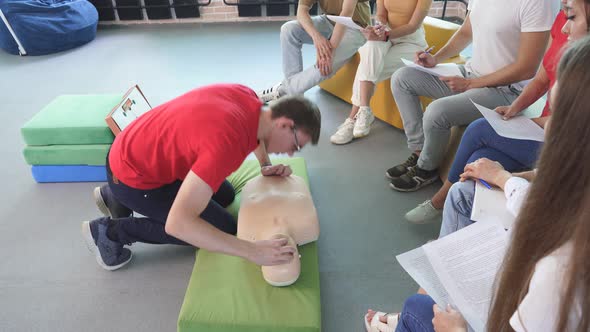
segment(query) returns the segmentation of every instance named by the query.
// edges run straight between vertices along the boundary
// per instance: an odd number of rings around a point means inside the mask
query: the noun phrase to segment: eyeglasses
[[[295,146],[297,151],[301,151],[301,147],[299,143],[298,137],[296,131],[296,126],[293,126],[292,129],[294,136],[295,142]]]

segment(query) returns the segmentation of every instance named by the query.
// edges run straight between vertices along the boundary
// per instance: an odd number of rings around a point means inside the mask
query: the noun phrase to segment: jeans
[[[303,44],[314,44],[311,37],[295,19],[282,25],[280,34],[284,79],[281,84],[281,94],[294,95],[302,94],[322,81],[332,76],[349,60],[366,41],[366,40],[360,31],[350,28],[346,28],[344,35],[339,45],[335,50],[333,55],[332,72],[329,76],[323,76],[318,68],[315,65],[303,70],[302,48]],[[312,17],[312,22],[317,31],[329,40],[334,28],[325,15]]]
[[[475,222],[470,219],[471,215],[475,193],[475,182],[469,180],[464,182],[455,182],[450,189],[444,204],[442,223],[439,235],[439,238],[443,237],[459,230]]]
[[[433,306],[435,302],[430,296],[421,294],[415,294],[406,299],[403,307],[398,324],[395,331],[398,332],[434,332],[434,328],[431,320],[434,318]]]
[[[457,182],[464,169],[465,165],[483,157],[499,162],[507,171],[513,172],[533,168],[538,156],[540,150],[542,146],[542,142],[530,140],[521,140],[502,137],[496,133],[487,120],[483,119],[478,119],[468,126],[462,138],[449,173],[448,180],[453,183]]]
[[[109,223],[108,233],[117,235],[118,242],[125,244],[140,242],[155,244],[168,244],[189,245],[165,232],[165,224],[170,210],[182,182],[178,181],[158,188],[147,190],[135,189],[124,184],[118,180],[114,180],[112,172],[108,164],[108,155],[107,157],[107,176],[110,192],[103,194],[113,195],[117,201],[137,213],[146,217],[131,217],[112,219]],[[200,217],[222,231],[231,234],[237,234],[237,222],[224,208],[233,202],[235,195],[234,187],[226,180],[212,198]]]
[[[418,51],[424,50],[427,46],[425,38],[424,28],[421,26],[417,31],[411,34],[397,39],[384,42],[380,41],[367,41],[358,51],[360,55],[360,62],[355,76],[351,101],[354,106],[367,106],[369,105],[361,105],[360,92],[360,81],[367,81],[377,84],[376,83],[390,78],[395,71],[404,66],[401,58],[412,59]]]
[[[391,87],[393,95],[402,117],[404,128],[408,141],[408,148],[413,151],[422,150],[418,162],[418,167],[427,170],[433,170],[437,168],[444,157],[450,134],[451,127],[459,125],[466,125],[483,116],[471,102],[472,101],[492,109],[498,106],[511,104],[518,96],[519,92],[511,87],[495,87],[471,89],[461,93],[455,93],[442,81],[437,77],[410,67],[404,67],[394,73],[391,80]],[[419,96],[425,96],[437,99],[423,111]],[[464,67],[459,67],[467,78],[474,77]]]

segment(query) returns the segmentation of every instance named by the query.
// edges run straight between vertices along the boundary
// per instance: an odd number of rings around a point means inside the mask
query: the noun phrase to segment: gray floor
[[[181,247],[134,245],[135,260],[127,267],[114,273],[100,269],[83,244],[79,231],[81,221],[96,217],[98,213],[91,198],[92,183],[68,184],[35,184],[21,154],[23,144],[19,131],[20,126],[56,96],[66,94],[119,93],[138,82],[151,104],[159,104],[197,86],[219,82],[239,82],[258,89],[272,85],[282,76],[277,23],[246,23],[222,25],[167,25],[101,28],[95,42],[81,48],[51,56],[21,58],[0,52],[0,114],[4,126],[0,131],[1,153],[4,157],[0,228],[0,331],[175,331],[178,314],[194,261],[194,249]],[[413,226],[402,220],[403,213],[430,196],[438,185],[411,194],[400,194],[389,189],[383,173],[392,164],[403,161],[408,155],[403,132],[377,120],[370,136],[346,146],[335,146],[329,143],[329,137],[348,112],[349,105],[314,87],[306,95],[320,105],[323,118],[322,138],[319,146],[306,148],[301,154],[307,159],[314,200],[319,213],[322,233],[319,241],[321,278],[323,331],[362,331],[362,317],[367,308],[399,310],[404,299],[416,290],[416,285],[396,262],[395,255],[415,247],[436,236],[439,225]],[[305,48],[306,62],[312,63],[314,55],[313,48]]]

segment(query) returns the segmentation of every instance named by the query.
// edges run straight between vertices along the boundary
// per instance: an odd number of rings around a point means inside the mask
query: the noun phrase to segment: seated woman
[[[553,121],[561,125],[549,128],[546,142],[540,157],[536,179],[531,186],[513,229],[510,244],[502,267],[499,271],[486,329],[492,331],[587,331],[590,327],[590,304],[587,300],[590,296],[590,283],[587,278],[579,278],[590,273],[590,266],[586,263],[590,249],[590,170],[587,166],[590,161],[590,145],[580,143],[590,140],[586,124],[590,122],[590,112],[587,107],[590,100],[590,37],[576,43],[564,54],[559,66],[558,77],[552,100],[554,112]],[[365,319],[376,327],[373,331],[467,331],[467,324],[459,312],[451,308],[441,309],[425,294],[412,295],[406,302],[400,315],[377,315],[371,310]],[[468,169],[466,176],[481,176]],[[571,15],[572,19],[584,15],[586,11]],[[576,158],[571,158],[571,152],[576,153]],[[589,0],[572,0],[580,3]]]
[[[317,240],[319,236],[319,225],[316,210],[309,190],[304,180],[296,175],[291,175],[287,177],[260,176],[249,181],[244,188],[241,195],[242,199],[238,219],[237,237],[248,241],[268,240],[287,237],[290,246],[303,245]],[[300,263],[297,253],[291,262],[286,264],[273,266],[262,266],[263,277],[268,283],[274,286],[286,286],[296,282],[300,272]]]
[[[478,159],[485,157],[499,162],[509,171],[520,171],[532,168],[538,156],[542,143],[537,141],[512,139],[498,135],[486,120],[482,118],[475,121],[468,126],[461,141],[447,179],[435,195],[430,199],[420,204],[405,215],[406,219],[412,223],[421,224],[432,221],[441,214],[446,197],[453,183],[458,181],[465,165]],[[556,66],[561,56],[563,47],[567,44],[568,36],[562,30],[567,21],[567,17],[564,8],[558,15],[553,24],[551,31],[551,44],[544,56],[542,64],[533,80],[524,89],[521,95],[508,106],[501,106],[495,109],[507,119],[516,115],[534,103],[551,89],[555,81]],[[533,120],[542,128],[550,116],[549,97],[541,116]],[[578,39],[586,34],[586,30],[579,32],[571,33],[570,39]],[[562,6],[566,5],[567,0],[561,0]]]
[[[377,0],[377,9],[376,18],[379,23],[373,27],[367,27],[363,32],[368,41],[359,50],[361,58],[353,84],[352,109],[348,117],[345,121],[331,137],[331,143],[336,144],[345,144],[350,142],[355,138],[363,137],[369,134],[374,117],[369,106],[374,89],[376,83],[389,78],[395,71],[403,66],[401,58],[412,59],[417,51],[422,51],[427,47],[422,23],[430,8],[433,0]]]

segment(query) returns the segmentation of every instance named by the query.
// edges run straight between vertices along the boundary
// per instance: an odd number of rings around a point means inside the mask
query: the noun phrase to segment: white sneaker
[[[442,209],[436,209],[432,204],[431,200],[428,200],[418,205],[416,208],[415,208],[405,214],[405,218],[412,223],[417,224],[425,224],[432,221],[438,216],[442,214]]]
[[[279,93],[279,89],[281,85],[281,83],[279,83],[274,86],[268,89],[263,90],[256,93],[259,98],[263,103],[267,103],[276,100],[280,97]]]
[[[361,107],[358,112],[356,116],[356,121],[354,127],[353,134],[354,138],[360,138],[368,135],[370,131],[372,122],[373,124],[375,118],[370,108],[368,107]]]
[[[330,137],[330,141],[334,144],[338,144],[339,145],[348,143],[352,141],[354,137],[353,136],[353,132],[355,125],[355,119],[347,118],[344,123],[339,126],[337,131]]]

